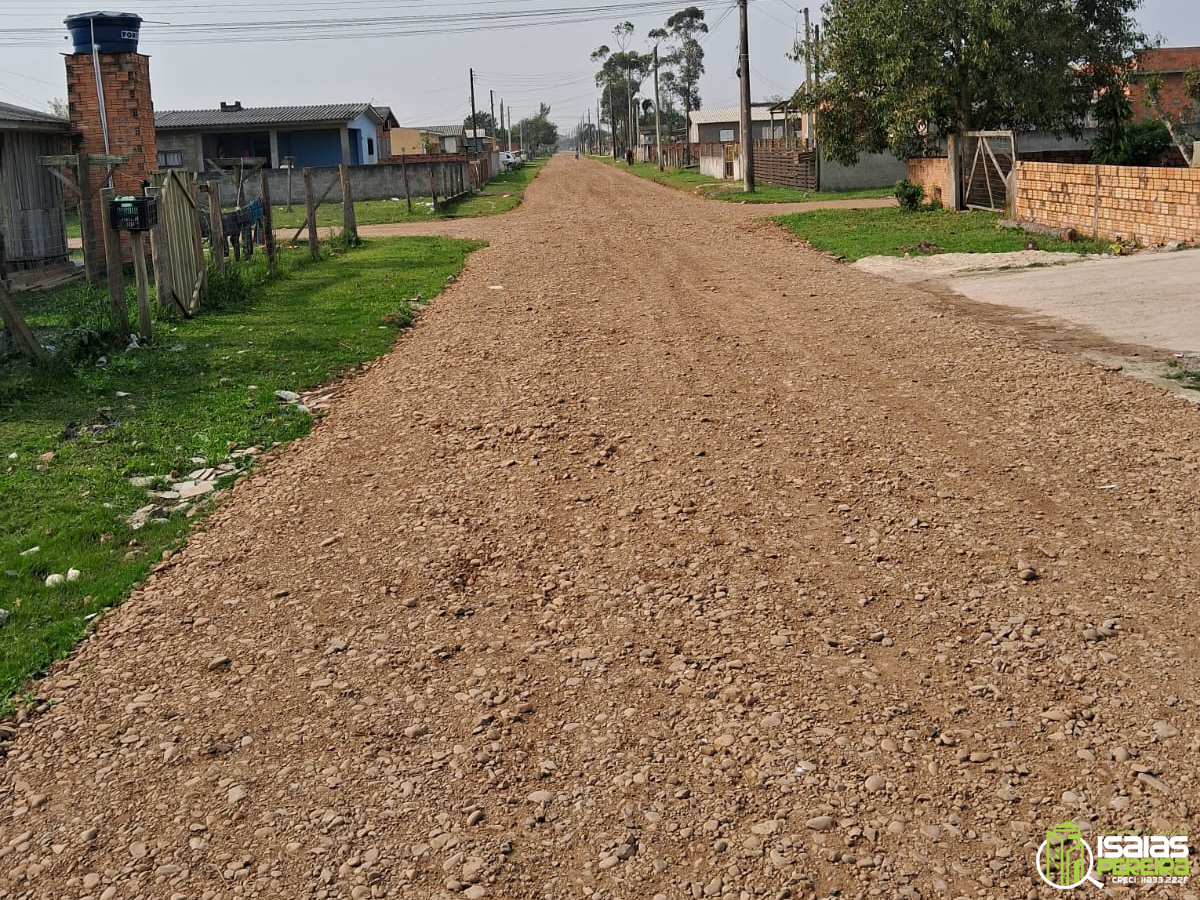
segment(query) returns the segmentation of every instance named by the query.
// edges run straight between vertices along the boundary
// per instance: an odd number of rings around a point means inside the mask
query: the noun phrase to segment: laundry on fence
[[[235,260],[252,259],[254,244],[263,242],[263,207],[260,199],[255,199],[248,204],[235,210],[222,213],[221,232],[222,245],[227,257],[231,246]],[[211,230],[208,213],[201,209],[201,228],[202,236],[211,239]]]

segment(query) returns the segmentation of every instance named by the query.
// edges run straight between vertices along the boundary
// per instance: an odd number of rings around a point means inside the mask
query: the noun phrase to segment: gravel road
[[[1200,411],[1002,324],[972,319],[932,296],[829,261],[746,212],[642,181],[597,162],[552,159],[513,215],[438,225],[442,232],[491,240],[386,357],[355,380],[308,439],[270,455],[191,540],[37,688],[45,703],[0,750],[0,898],[567,898],[1050,897],[1032,863],[1047,828],[1072,819],[1086,830],[1186,831],[1198,821],[1197,567],[1200,562]],[[1196,897],[1197,883],[1157,888],[1154,897]]]

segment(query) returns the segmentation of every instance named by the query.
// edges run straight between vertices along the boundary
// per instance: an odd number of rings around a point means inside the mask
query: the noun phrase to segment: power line
[[[642,16],[674,10],[679,0],[649,0],[641,3],[624,2],[578,7],[556,7],[544,9],[512,8],[501,10],[435,13],[414,10],[411,14],[323,18],[304,18],[184,22],[164,26],[148,23],[143,28],[146,41],[159,44],[254,43],[317,41],[466,33],[602,21],[625,15]],[[63,36],[60,27],[7,28],[0,36],[0,46],[29,46],[32,42],[52,41]],[[697,0],[698,5],[712,7],[721,0]]]

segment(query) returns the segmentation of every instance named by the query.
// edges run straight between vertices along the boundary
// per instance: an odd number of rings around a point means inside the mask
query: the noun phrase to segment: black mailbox
[[[150,230],[158,223],[158,207],[154,198],[125,196],[115,198],[109,202],[109,214],[111,227],[118,231],[142,232]]]

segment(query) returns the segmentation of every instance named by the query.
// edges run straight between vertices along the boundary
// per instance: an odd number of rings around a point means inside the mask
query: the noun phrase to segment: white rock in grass
[[[81,574],[80,570],[71,567],[66,574],[66,581],[71,582],[77,581],[80,578]]]
[[[277,390],[275,393],[275,397],[282,402],[287,403],[294,403],[300,401],[300,395],[295,392],[286,390]]]
[[[2,627],[7,621],[10,615],[8,611],[4,609],[0,608],[0,627]]]
[[[60,574],[50,574],[45,580],[45,584],[47,588],[58,586],[64,583],[64,576]]]

